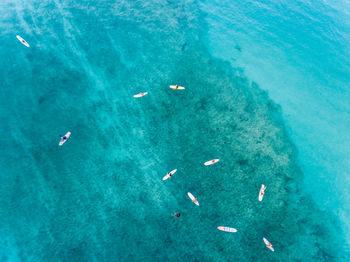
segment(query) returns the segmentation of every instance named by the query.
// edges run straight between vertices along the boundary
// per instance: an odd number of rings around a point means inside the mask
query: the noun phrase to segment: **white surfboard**
[[[183,90],[186,88],[181,86],[175,85],[170,85],[170,88],[174,90]]]
[[[144,96],[148,94],[148,92],[140,92],[140,93],[133,96],[135,98],[143,97]]]
[[[238,231],[234,228],[221,226],[216,227],[219,228],[217,229],[223,231],[228,232],[230,232],[233,233]]]
[[[212,165],[220,161],[219,159],[213,159],[204,163],[205,166]]]
[[[69,138],[71,134],[71,132],[67,132],[64,136],[65,137],[61,138],[60,143],[59,141],[59,146],[62,146]],[[67,139],[62,139],[65,138]]]
[[[189,192],[187,193],[189,197],[192,201],[194,203],[198,206],[199,206],[199,202],[198,202],[197,198],[196,198]]]
[[[258,196],[260,202],[261,200],[262,202],[263,198],[265,192],[266,186],[262,184],[259,192],[259,198]]]
[[[170,172],[166,174],[167,175],[163,177],[163,181],[166,180],[172,176],[177,170],[178,169],[175,169]]]
[[[274,249],[271,243],[265,238],[263,238],[263,240],[267,248],[268,248],[272,251],[274,252]]]
[[[17,39],[24,45],[27,47],[31,47],[29,45],[21,36],[17,35],[16,34]]]

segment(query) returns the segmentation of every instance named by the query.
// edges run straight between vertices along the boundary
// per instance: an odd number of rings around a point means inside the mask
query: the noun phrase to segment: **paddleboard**
[[[144,96],[148,94],[148,92],[143,92],[145,93],[141,92],[140,93],[133,96],[135,98],[143,97]]]
[[[268,248],[272,251],[274,252],[274,249],[270,242],[265,238],[263,238],[263,240],[267,248]]]
[[[170,88],[174,90],[183,90],[186,88],[181,86],[175,85],[170,85]]]
[[[263,199],[264,194],[265,192],[266,186],[262,184],[261,187],[259,194],[259,201],[262,201]]]
[[[172,172],[167,173],[167,175],[163,177],[163,181],[166,180],[172,176],[177,170],[178,169],[175,169],[171,171]]]
[[[230,232],[233,233],[238,231],[234,228],[221,226],[216,227],[219,228],[217,229],[223,231],[228,232]]]
[[[219,162],[219,159],[215,159],[208,161],[203,164],[206,166],[211,165],[216,163]]]
[[[71,134],[71,132],[67,132],[64,137],[65,137],[67,138],[63,140],[62,137],[60,143],[59,141],[59,146],[62,146],[69,138]]]
[[[187,193],[189,197],[192,201],[194,203],[198,206],[199,206],[199,203],[197,199],[189,192]]]
[[[17,39],[24,45],[27,47],[31,47],[29,45],[21,36],[17,35],[16,34]]]

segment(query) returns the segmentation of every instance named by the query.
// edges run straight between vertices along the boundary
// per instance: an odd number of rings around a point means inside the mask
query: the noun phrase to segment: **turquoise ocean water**
[[[282,107],[284,121],[290,129],[289,134],[299,151],[299,163],[305,175],[304,187],[321,209],[331,211],[343,221],[344,228],[350,236],[350,228],[347,223],[350,217],[350,195],[347,191],[350,186],[348,173],[350,169],[350,94],[349,90],[350,74],[350,3],[346,1],[332,1],[311,2],[299,1],[271,1],[264,3],[257,1],[248,1],[244,3],[233,1],[213,1],[209,4],[203,4],[202,8],[207,14],[207,20],[211,24],[207,45],[215,56],[231,62],[233,66],[242,67],[249,79],[257,82],[261,88],[268,91],[271,98]]]
[[[335,4],[269,3],[226,1],[130,1],[6,0],[0,3],[1,128],[0,195],[0,261],[350,261],[345,221],[348,213],[346,186],[349,116],[347,83],[349,70],[349,24],[345,19],[349,14],[341,1]],[[72,131],[72,138],[62,147],[58,147],[59,135]],[[233,235],[215,229],[220,225],[236,227],[239,231]],[[261,183],[268,185],[263,202],[256,201]],[[163,182],[161,177],[174,168],[179,169],[172,179]],[[193,205],[186,195],[189,191],[199,198],[200,207]],[[269,239],[277,251],[272,253],[263,244],[262,237]],[[185,86],[185,91],[172,91],[167,85],[176,83]],[[213,158],[221,158],[215,166],[204,167],[203,162]],[[21,35],[32,47],[27,49],[16,39],[16,34]],[[148,91],[149,95],[137,100],[132,97],[141,91]],[[332,37],[328,38],[325,29],[334,28]],[[181,211],[181,216],[178,220],[170,214]]]

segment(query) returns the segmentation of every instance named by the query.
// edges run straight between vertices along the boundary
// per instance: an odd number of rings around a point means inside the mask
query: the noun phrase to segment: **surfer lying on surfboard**
[[[167,173],[166,176],[163,177],[163,181],[169,179],[167,178],[171,178],[171,176],[178,170],[176,169],[172,170],[172,171]]]
[[[59,146],[62,146],[70,137],[71,133],[69,132],[67,132],[64,136],[60,135],[61,139],[59,143]]]
[[[181,86],[177,85],[170,85],[170,88],[174,90],[184,90],[185,88]]]
[[[274,252],[274,249],[271,243],[265,238],[263,238],[263,240],[267,248],[268,248],[272,251]]]
[[[262,201],[263,199],[263,197],[265,193],[266,186],[262,184],[261,187],[259,194],[259,201]]]
[[[203,164],[207,166],[209,165],[212,165],[220,161],[218,160],[220,159],[214,159],[207,161]]]
[[[199,206],[199,202],[198,202],[197,198],[196,198],[189,192],[187,193],[189,197],[192,201],[194,203],[198,206]]]
[[[148,92],[140,92],[140,93],[133,96],[136,98],[142,97],[148,94]]]
[[[18,35],[16,36],[19,41],[24,45],[27,47],[30,47],[28,43],[21,37]]]

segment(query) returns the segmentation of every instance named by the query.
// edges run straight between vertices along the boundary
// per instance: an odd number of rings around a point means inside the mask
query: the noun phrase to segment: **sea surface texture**
[[[243,14],[247,7],[242,1],[189,1],[41,0],[1,0],[0,5],[0,121],[0,261],[163,261],[350,261],[347,236],[342,213],[322,206],[307,188],[308,184],[328,185],[326,179],[312,178],[301,159],[310,156],[295,138],[301,134],[291,123],[296,118],[305,119],[305,114],[285,118],[285,104],[270,90],[273,101],[266,91],[266,77],[261,88],[257,77],[250,73],[248,59],[239,64],[239,54],[250,53],[256,47],[229,37],[234,27],[239,28],[239,22],[224,12]],[[266,4],[254,2],[247,13],[262,17],[261,10]],[[70,131],[72,138],[59,148],[60,136]],[[257,201],[261,183],[267,186],[263,202]],[[228,233],[217,230],[218,226],[235,227],[238,233]],[[200,206],[193,205],[187,195],[187,191],[197,196]],[[281,5],[274,21],[279,21],[288,7]],[[170,180],[162,181],[165,174],[175,168],[179,169]],[[220,162],[211,166],[203,166],[204,161],[219,157]],[[264,247],[263,236],[273,244],[275,253]],[[19,34],[31,45],[28,49],[15,38]],[[186,86],[185,90],[170,90],[171,83]],[[338,100],[350,98],[344,85]],[[137,99],[132,96],[142,91],[150,94]],[[262,52],[255,55],[258,62],[266,59]],[[345,72],[339,81],[345,81],[348,64],[343,64]],[[250,26],[257,31],[261,24],[255,22]],[[230,55],[224,55],[229,49],[229,41],[233,41]],[[178,219],[171,215],[176,212],[182,213]],[[263,28],[268,36],[273,28]],[[299,21],[291,18],[287,23],[294,24]],[[295,102],[302,98],[295,93]],[[324,186],[323,195],[330,194]],[[288,47],[294,51],[293,41]],[[245,29],[241,34],[251,35]],[[300,86],[302,91],[308,87]]]
[[[271,98],[282,107],[284,122],[290,128],[289,135],[299,151],[298,163],[305,175],[303,187],[313,198],[320,208],[331,212],[340,218],[347,235],[347,242],[350,242],[350,196],[348,192],[350,187],[349,171],[350,167],[350,47],[350,2],[345,0],[323,1],[276,0],[272,1],[246,1],[242,2],[226,0],[205,2],[201,7],[207,15],[209,25],[207,46],[212,54],[231,63],[235,67],[241,67],[249,79],[258,83],[260,88],[268,91]]]

